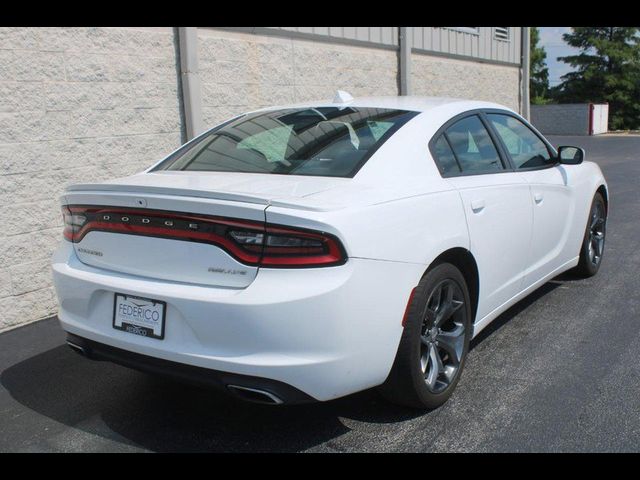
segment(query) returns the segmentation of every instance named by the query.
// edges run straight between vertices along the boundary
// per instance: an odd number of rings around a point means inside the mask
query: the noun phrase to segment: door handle
[[[480,213],[485,207],[485,203],[483,199],[478,199],[476,200],[472,200],[471,203],[471,208],[474,213]]]
[[[541,193],[534,193],[534,200],[536,204],[540,204],[543,200],[544,197],[543,196]]]

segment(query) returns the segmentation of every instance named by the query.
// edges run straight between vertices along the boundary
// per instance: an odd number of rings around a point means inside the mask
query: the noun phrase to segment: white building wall
[[[414,53],[412,57],[412,87],[414,95],[440,96],[490,101],[504,105],[516,111],[520,111],[520,69],[516,66],[510,66],[476,62]]]
[[[337,89],[348,90],[353,96],[382,95],[398,95],[397,81],[398,69],[397,53],[392,50],[369,47],[317,42],[306,40],[202,28],[198,30],[199,42],[199,72],[202,88],[204,125],[209,127],[224,120],[230,116],[249,110],[266,106],[314,100],[331,99]]]
[[[0,329],[52,315],[56,310],[49,264],[51,253],[62,237],[62,224],[58,198],[67,184],[88,180],[95,181],[129,174],[140,170],[180,145],[180,117],[173,32],[171,28],[44,28],[2,27],[0,31],[0,226]]]
[[[380,26],[376,27],[268,27],[275,30],[280,30],[302,34],[324,35],[339,40],[355,40],[361,42],[369,42],[392,46],[398,46],[398,27],[393,27]]]
[[[507,31],[507,38],[497,38],[495,27],[485,26],[487,27],[411,27],[411,42],[413,50],[428,53],[439,53],[464,57],[475,58],[481,60],[497,62],[519,66],[521,59],[522,27],[504,27]]]

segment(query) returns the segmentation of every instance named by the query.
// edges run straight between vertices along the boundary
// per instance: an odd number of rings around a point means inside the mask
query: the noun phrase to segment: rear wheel
[[[441,405],[450,397],[458,382],[464,365],[471,335],[471,317],[470,298],[464,277],[454,265],[447,263],[442,263],[430,269],[417,286],[409,307],[406,322],[394,364],[388,378],[380,388],[382,395],[392,402],[412,407],[432,409]]]
[[[604,249],[606,230],[606,208],[604,200],[600,193],[596,193],[593,200],[580,253],[580,258],[577,266],[574,271],[578,275],[584,277],[590,277],[596,274],[600,267]]]

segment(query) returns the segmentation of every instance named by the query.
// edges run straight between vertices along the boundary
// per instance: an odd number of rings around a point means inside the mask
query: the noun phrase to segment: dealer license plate
[[[164,339],[166,307],[166,303],[162,301],[130,295],[115,293],[114,305],[113,326],[116,329],[143,336],[158,339]]]

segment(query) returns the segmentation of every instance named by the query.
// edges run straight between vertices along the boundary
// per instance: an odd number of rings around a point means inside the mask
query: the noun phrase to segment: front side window
[[[517,169],[522,169],[549,166],[554,163],[550,153],[545,143],[528,127],[518,119],[509,115],[491,113],[487,115],[510,155]]]
[[[484,173],[488,173],[500,171],[504,169],[497,150],[486,128],[478,116],[472,115],[461,120],[455,123],[446,130],[444,134],[453,152],[458,167],[463,174]],[[453,169],[451,162],[447,161],[448,165]]]
[[[362,165],[394,132],[417,114],[417,112],[379,108],[339,107],[321,107],[317,108],[295,108],[249,114],[228,123],[204,136],[190,148],[177,152],[153,170],[209,171],[347,177],[352,176]]]

